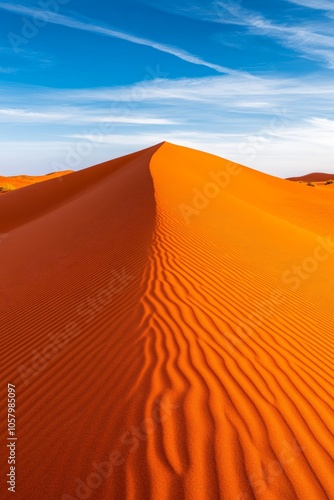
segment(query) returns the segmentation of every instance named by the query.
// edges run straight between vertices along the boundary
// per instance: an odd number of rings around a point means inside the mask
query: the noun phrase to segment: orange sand
[[[18,453],[16,496],[9,492],[0,498],[26,500],[80,499],[123,500],[252,500],[326,500],[334,497],[333,327],[334,271],[333,221],[334,201],[332,193],[279,179],[201,152],[164,144],[57,179],[2,195],[0,200],[1,304],[1,368],[3,395],[7,383],[16,384]],[[1,436],[7,437],[5,403],[1,404]],[[1,451],[1,470],[7,471],[6,457]],[[1,494],[6,490],[4,473],[1,477]]]
[[[38,183],[63,176],[73,172],[69,170],[67,171],[63,171],[51,173],[43,176],[30,176],[24,175],[4,177],[6,176],[0,176],[0,195],[1,193],[17,189],[28,186],[32,184]]]

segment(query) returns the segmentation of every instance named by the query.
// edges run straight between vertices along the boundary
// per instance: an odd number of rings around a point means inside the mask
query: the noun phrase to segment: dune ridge
[[[307,174],[303,176],[295,177],[291,177],[286,180],[290,180],[293,181],[312,182],[323,182],[327,181],[332,180],[334,179],[334,174],[315,172],[313,173]]]
[[[333,196],[325,190],[311,190],[207,154],[166,143],[65,177],[61,183],[55,179],[0,198],[0,232],[7,235],[0,244],[2,271],[0,293],[2,322],[1,327],[2,379],[16,384],[19,396],[20,479],[16,496],[21,500],[57,499],[229,499],[326,499],[334,497],[333,472],[333,280]]]
[[[0,194],[3,194],[5,192],[11,191],[25,187],[34,184],[50,180],[50,179],[57,178],[67,175],[73,172],[72,170],[68,170],[64,171],[54,172],[41,176],[30,176],[26,175],[8,176],[8,177],[0,175]]]

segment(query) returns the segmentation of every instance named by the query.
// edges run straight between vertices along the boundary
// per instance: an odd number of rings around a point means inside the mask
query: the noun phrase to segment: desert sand
[[[203,153],[165,143],[82,171],[6,193],[0,196],[1,308],[1,386],[17,385],[17,492],[4,497],[22,500],[87,499],[116,500],[252,500],[326,500],[334,497],[333,327],[334,315],[334,202],[333,189],[312,189]],[[1,404],[1,435],[7,437],[6,412]],[[1,452],[1,470],[7,470],[7,457]],[[2,474],[0,491],[8,491]]]
[[[313,173],[307,174],[303,176],[295,177],[288,178],[288,180],[302,182],[324,182],[332,180],[334,180],[334,174],[322,173],[318,173],[317,172]]]
[[[50,173],[46,175],[40,176],[30,176],[26,175],[12,176],[0,176],[0,194],[10,191],[18,189],[37,183],[49,180],[53,178],[63,177],[63,176],[73,172],[69,170],[67,171],[62,171]]]

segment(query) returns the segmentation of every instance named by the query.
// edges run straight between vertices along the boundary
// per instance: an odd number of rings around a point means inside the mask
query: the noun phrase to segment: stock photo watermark
[[[0,244],[6,239],[8,238],[8,234],[7,233],[3,233],[1,234],[0,232]]]
[[[210,180],[202,188],[194,187],[192,190],[192,199],[190,203],[183,203],[179,204],[179,211],[185,222],[189,225],[192,217],[200,215],[209,205],[211,200],[217,198],[222,191],[227,188],[230,183],[232,178],[238,176],[242,171],[242,166],[232,162],[228,162],[224,171],[215,172],[211,171],[209,174]],[[256,159],[259,153],[261,152],[273,141],[274,137],[281,133],[289,125],[291,121],[287,114],[287,110],[283,108],[276,113],[269,121],[268,126],[255,135],[248,136],[247,139],[238,146],[238,152],[243,155],[244,159],[243,163],[245,164]]]
[[[113,270],[112,273],[113,276],[105,287],[100,290],[96,295],[89,297],[78,306],[76,310],[78,318],[77,320],[68,321],[64,327],[60,332],[49,334],[49,341],[39,350],[33,349],[30,363],[28,365],[22,365],[18,367],[21,378],[25,385],[26,385],[46,368],[50,362],[62,352],[74,338],[78,337],[82,332],[83,324],[88,324],[112,301],[115,296],[125,289],[134,278],[133,276],[127,273],[126,268],[121,271]]]
[[[321,263],[327,261],[334,252],[334,241],[331,236],[327,236],[327,238],[322,237],[318,237],[316,241],[320,244],[314,249],[313,255],[306,257],[300,265],[294,265],[282,275],[282,281],[286,284],[291,286],[291,290],[296,291],[300,287],[303,282],[307,280],[318,270]]]
[[[172,414],[180,405],[174,404],[168,397],[164,398],[160,397],[155,400],[154,407],[149,417],[143,419],[139,426],[133,426],[120,436],[120,445],[109,454],[104,461],[91,463],[91,472],[83,479],[79,477],[75,480],[76,484],[75,496],[66,493],[62,495],[61,500],[86,500],[102,486],[103,482],[108,480],[112,475],[116,468],[125,465],[127,457],[131,454],[135,453],[141,443],[146,442],[149,438],[163,422],[170,418]]]
[[[50,21],[50,16],[59,13],[61,7],[69,3],[71,0],[38,0],[37,5],[40,9],[39,11],[30,16],[21,18],[22,25],[19,33],[11,32],[7,34],[7,38],[14,52],[18,53],[22,50],[22,46],[26,46],[29,42],[38,35],[39,31],[47,25]]]
[[[290,442],[284,440],[282,444],[283,445],[276,459],[271,460],[266,466],[251,474],[248,479],[250,486],[256,495],[261,496],[265,494],[268,488],[272,486],[282,474],[286,474],[286,470],[294,464],[298,458],[303,457],[305,449],[298,443],[296,439],[294,439]],[[255,497],[243,492],[237,496],[237,500],[251,500]]]
[[[291,123],[291,119],[289,116],[286,108],[282,108],[270,119],[267,127],[262,129],[257,135],[249,135],[243,143],[239,145],[238,150],[239,153],[245,156],[245,163],[250,162],[255,160],[260,152],[262,152],[273,142],[274,138],[282,134],[282,133]]]
[[[230,350],[234,350],[236,345],[250,337],[254,332],[256,327],[262,327],[265,321],[274,315],[276,308],[288,300],[286,293],[286,288],[278,288],[273,290],[268,298],[261,301],[256,305],[253,312],[248,316],[246,320],[240,321],[238,323],[235,334],[226,336],[225,338]],[[292,292],[296,292],[313,274],[317,272],[322,263],[328,260],[334,253],[334,241],[331,236],[323,237],[319,236],[316,240],[318,244],[310,256],[306,257],[299,265],[294,265],[282,274],[281,280]]]
[[[192,188],[193,196],[191,204],[185,204],[183,203],[179,205],[179,211],[185,222],[189,225],[191,217],[194,216],[200,215],[203,210],[207,208],[210,203],[210,201],[218,197],[223,190],[230,184],[232,178],[240,174],[242,170],[241,166],[232,162],[229,162],[224,170],[216,172],[213,171],[209,172],[210,181],[205,184],[201,190],[196,187]]]
[[[65,147],[64,158],[60,161],[52,161],[51,168],[55,171],[74,170],[79,169],[82,165],[84,160],[89,157],[98,146],[104,143],[106,137],[116,130],[118,122],[114,120],[110,117],[106,116],[106,118],[100,121],[98,125],[89,129],[84,131],[82,139],[74,144],[69,144]],[[169,73],[163,72],[158,64],[157,68],[146,67],[146,75],[140,84],[132,88],[126,97],[126,100],[120,100],[110,107],[110,115],[116,114],[118,120],[128,118],[132,112],[138,108],[138,103],[147,93],[151,81],[157,81],[158,86],[159,81],[169,76]],[[58,177],[59,182],[63,181],[63,177]]]

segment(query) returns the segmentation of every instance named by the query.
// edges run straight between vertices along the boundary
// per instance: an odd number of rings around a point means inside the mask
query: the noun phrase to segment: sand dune
[[[63,177],[62,183],[55,179],[3,195],[0,200],[1,304],[1,383],[17,385],[18,482],[16,496],[20,500],[68,499],[137,500],[171,500],[334,499],[333,324],[334,272],[333,196],[330,190],[306,189],[303,185],[279,179],[207,154],[167,143]],[[6,416],[2,404],[1,433],[6,436]],[[6,459],[1,453],[2,470],[7,470]],[[3,474],[0,491],[7,491]]]
[[[42,176],[30,176],[26,175],[12,176],[7,177],[3,176],[0,176],[0,194],[17,189],[41,182],[60,177],[67,175],[73,171],[69,170],[67,171],[63,171],[55,172]]]
[[[293,181],[312,182],[323,182],[327,181],[332,180],[334,179],[334,174],[323,173],[319,173],[318,172],[314,173],[311,173],[303,176],[297,177],[293,177],[286,179],[289,180]]]

